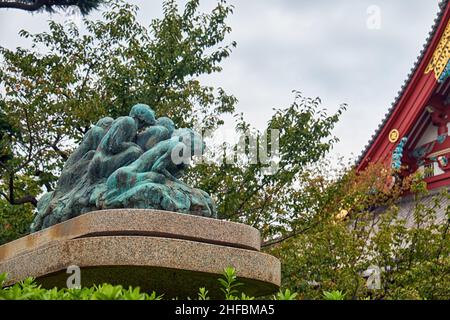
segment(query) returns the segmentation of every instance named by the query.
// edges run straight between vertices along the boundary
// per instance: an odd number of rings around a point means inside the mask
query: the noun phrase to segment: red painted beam
[[[427,189],[431,190],[432,189],[443,187],[449,185],[450,177],[450,172],[446,172],[446,173],[439,175],[435,176],[425,179],[425,181],[427,184]]]

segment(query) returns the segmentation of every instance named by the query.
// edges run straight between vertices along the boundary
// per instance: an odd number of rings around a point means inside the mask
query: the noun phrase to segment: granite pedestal
[[[280,262],[274,257],[260,252],[260,236],[258,230],[246,225],[207,218],[164,211],[141,209],[118,209],[91,212],[11,242],[0,247],[0,273],[9,272],[7,286],[28,277],[34,277],[44,287],[65,287],[67,279],[70,275],[65,272],[69,266],[74,265],[81,267],[81,285],[86,286],[104,283],[138,286],[143,290],[164,293],[166,297],[196,297],[199,287],[206,287],[212,297],[221,297],[217,280],[228,265],[236,268],[240,283],[244,283],[243,291],[249,295],[260,296],[270,294],[277,290],[280,284]]]

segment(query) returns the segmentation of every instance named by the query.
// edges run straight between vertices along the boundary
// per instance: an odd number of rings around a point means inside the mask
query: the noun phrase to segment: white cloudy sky
[[[431,28],[438,8],[436,0],[229,0],[235,7],[235,12],[229,21],[233,31],[229,39],[237,41],[238,45],[232,55],[224,64],[223,72],[206,80],[210,83],[221,86],[239,98],[238,108],[254,126],[262,129],[272,114],[272,108],[287,106],[292,102],[292,90],[298,90],[311,97],[319,96],[330,111],[335,110],[340,103],[348,103],[348,109],[335,132],[342,141],[335,148],[336,153],[346,156],[359,153],[367,142],[395,97],[420,51]],[[26,46],[26,42],[18,37],[18,30],[23,29],[41,31],[45,30],[47,19],[68,19],[64,14],[31,14],[21,11],[0,9],[0,45],[10,48]],[[153,17],[161,16],[161,0],[133,0],[141,8],[140,19],[147,24]],[[367,28],[368,10],[370,6],[378,6],[381,14],[381,24],[379,29]],[[215,0],[202,0],[203,9],[208,9],[214,4]],[[99,11],[90,18],[101,17]]]

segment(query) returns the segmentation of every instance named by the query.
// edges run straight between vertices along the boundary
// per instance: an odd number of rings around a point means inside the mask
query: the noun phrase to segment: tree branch
[[[67,153],[62,150],[57,146],[57,142],[53,144],[52,143],[51,148],[65,161],[67,161],[69,156],[68,155]]]
[[[9,192],[9,196],[2,192],[0,192],[0,196],[1,194],[10,204],[15,205],[19,205],[23,204],[30,203],[35,207],[37,207],[37,200],[34,196],[30,195],[27,195],[21,198],[17,199],[15,199],[14,194],[14,174],[10,174],[8,184],[10,185],[8,186]]]
[[[300,230],[292,232],[289,234],[285,236],[280,237],[269,241],[263,242],[264,243],[260,246],[263,248],[265,248],[278,244],[287,240],[303,233],[313,228],[316,224],[311,224],[311,225]]]
[[[67,6],[78,5],[80,0],[68,0],[61,3],[56,0],[42,0],[26,1],[20,0],[14,1],[0,0],[0,8],[6,8],[19,9],[27,11],[36,11],[40,9],[45,6],[56,6],[54,5],[63,6],[61,5]]]
[[[47,3],[51,1],[41,0],[36,0],[32,2],[16,1],[8,1],[0,0],[0,8],[8,8],[19,9],[29,11],[37,11]]]
[[[8,195],[3,192],[0,192],[0,195],[4,197],[9,203],[10,201],[10,200],[8,196]]]
[[[14,205],[19,205],[23,204],[30,203],[35,207],[37,207],[37,203],[38,203],[37,199],[34,196],[28,195],[25,196],[19,199],[15,199],[13,203],[9,202]]]

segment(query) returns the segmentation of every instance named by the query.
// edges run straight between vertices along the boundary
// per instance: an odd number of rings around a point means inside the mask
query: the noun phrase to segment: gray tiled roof
[[[400,99],[404,93],[407,87],[420,64],[430,44],[443,16],[445,9],[447,5],[450,0],[440,0],[439,5],[439,11],[434,21],[432,28],[418,57],[415,63],[403,84],[390,108],[389,108],[382,121],[371,137],[369,141],[365,146],[362,152],[358,158],[356,162],[357,165],[361,162],[363,158],[368,151],[370,147],[374,142],[376,138],[380,132],[395,109]]]
[[[415,222],[414,213],[418,204],[422,205],[428,209],[433,209],[433,211],[436,216],[435,223],[438,224],[444,224],[447,220],[447,210],[449,210],[450,204],[450,196],[447,194],[440,194],[446,189],[450,194],[450,187],[447,186],[442,188],[431,190],[427,195],[420,198],[420,200],[415,200],[414,195],[409,195],[402,198],[397,204],[399,209],[398,214],[398,218],[405,219],[407,227],[413,227]],[[379,207],[372,212],[378,217],[386,211],[386,207]]]

